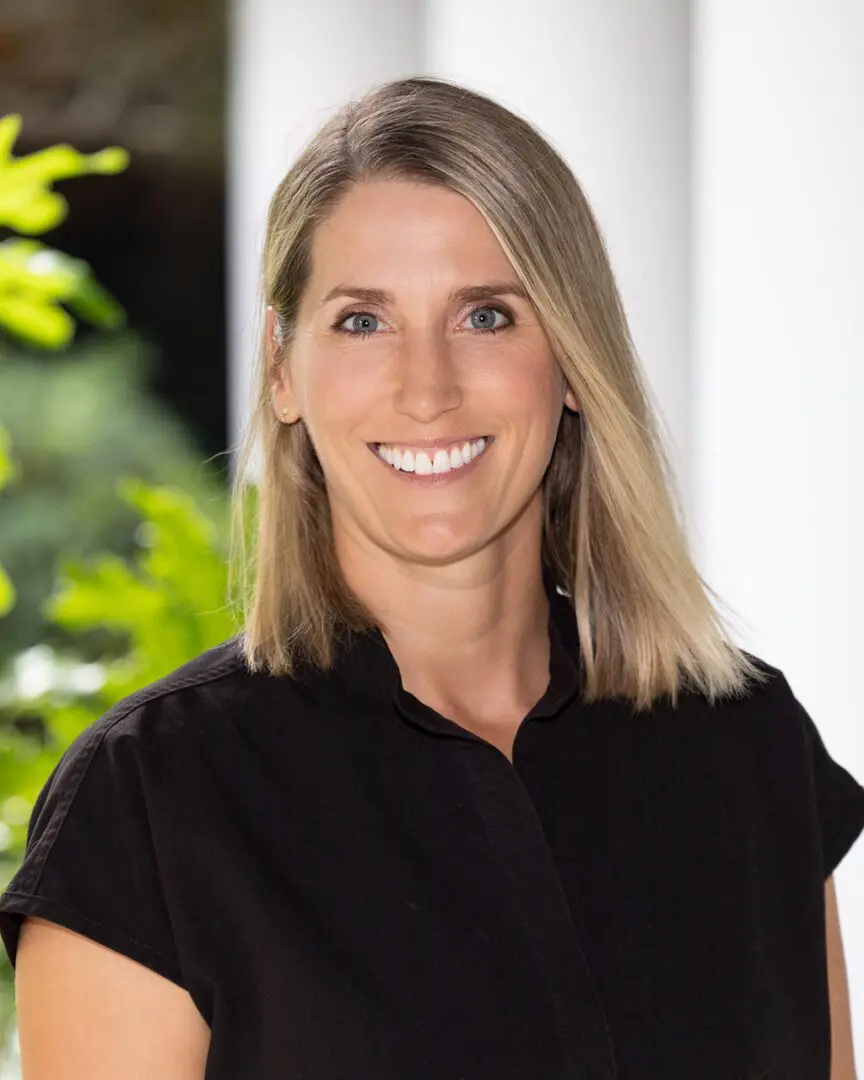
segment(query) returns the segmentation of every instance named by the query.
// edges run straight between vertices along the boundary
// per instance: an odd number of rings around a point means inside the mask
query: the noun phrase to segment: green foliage
[[[113,146],[95,154],[83,154],[68,145],[57,145],[23,157],[15,157],[11,152],[21,130],[22,118],[17,113],[0,118],[0,169],[4,173],[0,188],[0,224],[8,225],[21,234],[34,235],[46,232],[60,224],[67,216],[68,204],[60,194],[50,190],[50,185],[56,181],[93,173],[113,174],[123,171],[128,166],[128,152]]]
[[[67,347],[75,332],[75,321],[62,305],[68,307],[72,313],[100,328],[120,327],[126,315],[121,307],[96,281],[86,263],[51,249],[37,241],[11,237],[0,242],[0,327],[28,344],[47,349]],[[59,145],[17,158],[12,151],[21,129],[22,119],[17,113],[0,117],[0,226],[27,236],[41,235],[61,223],[68,213],[67,201],[50,187],[58,180],[96,173],[111,174],[126,169],[129,154],[116,146],[94,154],[83,154],[68,145]],[[6,572],[0,564],[0,619],[13,608],[17,595]],[[5,434],[0,428],[0,492],[9,483],[13,470]]]
[[[7,433],[0,428],[0,491],[15,478],[16,470],[13,464],[9,453],[8,438]]]
[[[86,263],[50,249],[38,241],[11,239],[0,242],[0,321],[6,330],[42,349],[64,349],[74,337],[75,321],[60,305],[65,304],[78,317],[98,327],[108,329],[123,325],[125,313],[118,303],[98,284]]]
[[[123,309],[96,281],[86,263],[53,250],[36,241],[11,238],[0,243],[0,326],[28,343],[50,349],[64,348],[73,338],[76,323],[61,305],[69,307],[75,315],[99,327],[112,328],[123,323]],[[66,218],[69,207],[64,197],[50,189],[55,181],[94,173],[113,174],[126,169],[129,155],[120,148],[108,148],[96,154],[83,154],[68,145],[58,145],[18,158],[11,153],[21,128],[21,116],[12,113],[0,119],[0,224],[28,237],[52,230]]]
[[[0,492],[14,479],[15,471],[9,452],[7,434],[0,426]],[[14,604],[15,594],[12,584],[1,565],[0,568],[0,617],[6,614]]]
[[[150,487],[137,480],[122,480],[119,491],[123,501],[137,512],[142,521],[140,554],[132,565],[110,554],[87,563],[65,562],[60,587],[50,603],[48,612],[53,621],[71,631],[104,627],[127,635],[131,648],[123,657],[105,665],[106,683],[99,695],[105,707],[235,633],[236,624],[227,604],[227,571],[225,554],[211,521],[206,518],[187,494],[175,489]]]
[[[0,364],[0,426],[6,425],[15,449],[19,480],[0,497],[0,558],[17,586],[18,602],[13,617],[0,621],[0,666],[23,649],[41,642],[62,648],[74,645],[83,658],[94,659],[118,648],[115,639],[100,629],[73,636],[43,617],[44,604],[53,589],[58,551],[73,559],[85,559],[107,550],[127,559],[136,551],[139,522],[134,510],[116,495],[117,479],[132,475],[152,485],[176,487],[187,491],[222,534],[226,527],[225,481],[216,467],[202,464],[200,452],[177,415],[146,391],[146,382],[156,362],[154,352],[131,334],[91,336],[85,343],[73,345],[63,357],[36,359],[22,351]]]
[[[18,457],[13,463],[5,430],[0,426],[0,490],[22,481],[2,494],[6,513],[0,516],[0,549],[23,571],[14,641],[19,653],[3,667],[3,631],[9,619],[0,628],[0,889],[4,889],[22,858],[35,799],[70,742],[114,703],[233,634],[238,625],[227,603],[227,501],[224,491],[198,467],[191,467],[191,448],[179,425],[140,390],[143,363],[139,342],[116,338],[67,363],[57,361],[48,372],[4,346],[0,358],[0,417],[14,429]],[[86,264],[28,238],[56,227],[69,212],[65,199],[50,188],[55,181],[92,173],[116,173],[126,168],[129,155],[118,147],[87,155],[61,144],[18,159],[11,152],[21,128],[20,115],[0,117],[0,226],[21,235],[0,241],[0,328],[27,345],[49,350],[67,349],[74,337],[76,316],[101,329],[117,329],[125,320],[121,306],[98,284]],[[14,1025],[14,980],[6,955],[0,951],[0,1049]],[[32,568],[52,574],[58,550],[66,550],[58,582],[45,603]],[[0,567],[0,616],[8,612],[16,598],[9,578]],[[53,642],[27,640],[26,616],[47,620],[31,629],[54,631]],[[69,551],[70,536],[100,543],[100,554]],[[198,499],[174,484],[164,484],[167,475],[198,493]]]
[[[14,606],[15,598],[15,592],[11,582],[4,569],[0,565],[0,618],[4,615]]]

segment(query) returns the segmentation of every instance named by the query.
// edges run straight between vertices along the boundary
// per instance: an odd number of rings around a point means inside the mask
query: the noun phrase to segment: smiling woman
[[[521,550],[539,561],[542,503],[538,482],[549,463],[564,405],[577,406],[525,287],[511,280],[514,270],[482,214],[464,196],[436,185],[385,179],[352,185],[316,230],[310,256],[310,273],[293,328],[280,323],[283,362],[271,363],[271,397],[283,422],[301,421],[327,482],[327,498],[342,574],[360,573],[370,554],[384,573],[424,562],[454,580],[468,565],[468,555],[487,563],[497,550]],[[385,286],[332,286],[345,277],[356,281],[359,275]],[[270,307],[268,340],[275,341],[277,307]],[[451,453],[457,446],[462,468],[452,469]],[[507,539],[489,544],[496,533]],[[346,292],[356,301],[346,308]],[[398,452],[399,470],[391,468]]]
[[[854,1080],[845,975],[832,874],[864,826],[864,790],[832,756],[783,673],[732,642],[687,551],[672,483],[601,235],[569,167],[527,122],[487,98],[439,78],[388,82],[342,109],[315,135],[272,196],[263,263],[264,317],[254,412],[237,475],[238,524],[242,526],[250,454],[262,450],[256,553],[236,556],[250,574],[243,633],[120,703],[75,741],[38,798],[24,864],[0,902],[0,932],[15,959],[22,919],[31,915],[18,958],[25,1080],[65,1075],[142,1080],[384,1080],[658,1080]]]

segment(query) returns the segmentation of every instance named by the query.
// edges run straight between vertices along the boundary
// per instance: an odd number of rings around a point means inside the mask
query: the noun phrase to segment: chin
[[[477,530],[469,531],[461,531],[434,529],[422,529],[411,532],[407,531],[390,535],[396,553],[403,559],[423,565],[446,565],[471,555],[484,546],[487,538]]]

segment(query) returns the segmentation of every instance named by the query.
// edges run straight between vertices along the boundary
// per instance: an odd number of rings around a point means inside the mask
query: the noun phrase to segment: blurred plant
[[[9,484],[14,477],[15,473],[8,447],[8,438],[4,429],[0,426],[0,493]],[[0,618],[8,612],[14,603],[14,591],[10,581],[2,566],[0,566]]]
[[[103,516],[117,525],[114,509],[131,519],[135,529],[118,528],[133,541],[116,544],[118,533],[95,532],[107,543],[101,554],[64,558],[56,587],[43,607],[48,626],[58,629],[58,641],[33,644],[13,658],[0,676],[0,890],[5,887],[23,856],[33,802],[70,742],[114,703],[233,634],[238,626],[227,600],[228,495],[192,462],[189,444],[176,421],[146,401],[140,390],[140,371],[141,347],[133,338],[113,338],[108,344],[92,346],[76,368],[76,358],[52,364],[51,378],[28,382],[27,364],[6,350],[0,380],[15,407],[6,418],[20,439],[20,463],[11,463],[6,435],[0,427],[0,488],[19,475],[27,484],[17,513],[4,518],[26,551],[32,549],[41,529],[52,538],[42,550],[51,552]],[[75,332],[74,314],[102,329],[118,327],[124,311],[95,281],[87,265],[35,242],[15,238],[0,243],[0,326],[29,345],[54,350],[68,346]],[[10,151],[20,129],[20,116],[0,119],[0,224],[31,236],[56,226],[66,214],[66,201],[48,189],[54,180],[96,172],[116,172],[126,167],[126,151],[112,149],[88,156],[62,145],[16,160]],[[14,984],[8,958],[0,951],[0,1049],[14,1028]],[[199,494],[199,501],[179,487],[130,478],[131,471],[164,479],[166,465]],[[0,576],[0,614],[13,604],[11,585]],[[100,406],[107,390],[112,408]]]
[[[0,621],[0,668],[16,653],[39,643],[63,648],[73,643],[84,659],[94,659],[121,646],[106,630],[72,635],[44,617],[44,605],[54,586],[58,550],[73,558],[85,558],[107,550],[128,558],[135,552],[138,518],[116,492],[117,477],[133,475],[149,484],[178,487],[194,496],[201,510],[221,529],[226,511],[222,470],[201,461],[201,452],[181,419],[146,389],[157,359],[155,350],[130,333],[94,334],[57,357],[35,358],[22,350],[8,353],[0,368],[0,426],[6,425],[15,452],[18,480],[4,495],[0,521],[0,558],[18,590],[14,616]]]
[[[37,241],[10,238],[0,242],[0,325],[28,343],[55,350],[67,346],[75,333],[75,321],[60,305],[67,305],[76,316],[98,327],[112,328],[123,324],[124,310],[96,281],[86,263],[52,249]],[[56,145],[22,157],[14,157],[11,150],[21,130],[22,118],[15,113],[0,118],[0,225],[26,236],[40,235],[58,226],[68,215],[68,202],[50,186],[59,180],[96,173],[116,174],[128,166],[128,153],[117,146],[92,154],[84,154],[67,145]]]
[[[121,326],[125,317],[122,308],[94,279],[87,264],[51,249],[38,241],[20,238],[45,233],[62,222],[69,211],[65,198],[50,189],[54,181],[94,173],[115,173],[127,168],[127,151],[115,147],[88,156],[62,144],[19,158],[11,153],[23,123],[19,114],[0,117],[0,229],[19,234],[0,241],[0,328],[27,344],[52,351],[66,347],[73,338],[76,324],[64,305],[78,317],[100,328]],[[45,775],[40,744],[14,728],[0,725],[0,759],[14,762],[12,782],[0,769],[0,850],[11,843],[8,820],[27,815],[32,804],[19,792],[28,788],[28,777]],[[0,966],[0,1035],[10,1030],[14,1008],[13,983],[5,953]],[[17,477],[5,430],[0,427],[0,493]],[[0,618],[9,613],[15,602],[15,592],[8,575],[0,565]]]
[[[120,326],[125,318],[122,308],[95,280],[86,263],[53,250],[38,242],[14,237],[0,241],[0,326],[31,345],[52,349],[64,348],[74,336],[75,322],[62,305],[69,307],[76,315],[98,327]],[[21,129],[22,119],[17,113],[0,117],[0,226],[27,236],[43,234],[64,221],[69,207],[62,195],[50,189],[54,181],[94,173],[118,173],[128,166],[128,153],[114,146],[95,154],[83,154],[67,145],[58,145],[18,158],[11,152]],[[5,434],[0,430],[0,492],[14,478],[14,471]],[[8,576],[0,566],[0,618],[14,605],[15,594]]]

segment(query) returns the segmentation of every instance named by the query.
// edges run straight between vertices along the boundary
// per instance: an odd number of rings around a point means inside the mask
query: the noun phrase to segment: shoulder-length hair
[[[354,183],[390,177],[439,185],[467,197],[485,218],[527,290],[563,372],[580,403],[580,414],[564,411],[549,467],[544,478],[544,561],[572,602],[578,626],[585,702],[620,697],[641,711],[667,693],[675,705],[680,689],[704,693],[712,703],[721,695],[742,696],[765,676],[752,657],[732,643],[708,594],[719,599],[697,572],[686,547],[680,503],[600,230],[578,181],[560,155],[531,124],[488,97],[441,78],[421,76],[380,83],[358,100],[348,103],[322,125],[279,184],[270,203],[262,264],[263,303],[274,307],[282,340],[274,355],[260,333],[255,399],[235,472],[232,583],[240,586],[243,609],[242,648],[249,669],[289,676],[300,662],[329,669],[339,640],[375,627],[375,618],[347,586],[336,560],[324,477],[303,421],[286,426],[275,417],[271,399],[274,369],[290,351],[301,296],[308,281],[313,233]],[[247,469],[260,446],[256,513],[246,513]],[[246,542],[249,519],[256,523],[257,542]]]

